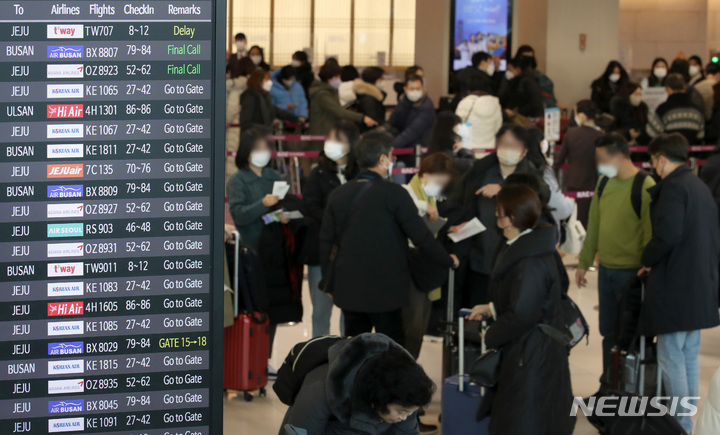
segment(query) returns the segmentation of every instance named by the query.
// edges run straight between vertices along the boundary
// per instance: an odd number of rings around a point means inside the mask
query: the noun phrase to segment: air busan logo
[[[83,197],[84,185],[48,185],[47,188],[47,197],[51,199],[64,198],[74,198]]]
[[[83,164],[48,164],[47,167],[47,178],[83,178]]]
[[[65,104],[63,105],[47,105],[47,119],[64,118],[83,118],[84,114],[84,104]]]
[[[52,343],[48,343],[48,355],[51,356],[65,355],[69,355],[84,354],[84,342],[80,341],[81,342],[70,342]]]
[[[50,79],[78,78],[84,78],[84,64],[47,64],[47,78]]]
[[[84,315],[84,303],[80,301],[74,302],[65,302],[47,303],[47,313],[49,317],[60,316],[79,316]]]
[[[47,218],[56,218],[83,217],[84,215],[83,208],[84,210],[84,205],[81,203],[65,203],[61,204],[47,204]]]
[[[83,276],[83,272],[84,262],[74,262],[72,263],[48,263],[47,267],[47,271],[48,277]]]
[[[84,379],[68,379],[66,380],[54,380],[48,381],[48,394],[61,394],[80,393],[84,393]]]
[[[47,296],[50,297],[77,296],[84,296],[84,282],[64,282],[62,283],[47,283]]]
[[[78,335],[82,335],[84,332],[84,325],[83,321],[67,321],[63,322],[48,322],[48,336]],[[49,362],[49,367],[55,363]],[[83,373],[81,371],[77,373]]]
[[[78,360],[48,361],[48,375],[58,375],[71,374],[84,373],[84,360],[80,359]]]
[[[84,29],[83,25],[47,25],[47,39],[82,39],[84,35],[83,36]]]
[[[64,45],[60,46],[47,46],[47,59],[74,59],[83,58],[83,53],[84,47],[81,45]]]
[[[84,158],[84,153],[83,144],[54,144],[50,145],[47,145],[47,158]]]
[[[84,417],[78,418],[50,419],[48,421],[48,433],[66,432],[84,431],[85,427],[84,422]]]
[[[84,88],[82,84],[60,84],[56,85],[46,85],[46,95],[48,99],[69,99],[84,98]]]
[[[51,414],[82,412],[83,412],[85,403],[83,399],[77,399],[79,400],[56,401],[52,401],[48,402],[48,412]]]
[[[68,138],[83,138],[83,124],[56,124],[54,125],[47,125],[47,138],[51,139]]]

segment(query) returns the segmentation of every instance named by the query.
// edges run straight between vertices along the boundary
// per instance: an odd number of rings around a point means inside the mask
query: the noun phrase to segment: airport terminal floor
[[[589,344],[581,343],[574,348],[570,358],[573,392],[575,396],[585,397],[595,392],[598,386],[598,378],[602,368],[599,359],[601,343],[597,325],[598,320],[596,307],[597,303],[597,272],[590,272],[588,276],[588,286],[580,290],[571,281],[570,296],[579,306],[585,315],[591,329]],[[257,397],[251,402],[244,401],[242,396],[232,392],[224,399],[224,435],[251,434],[266,435],[275,435],[285,414],[287,407],[280,402],[272,390],[270,382],[267,397],[261,398]],[[309,294],[305,280],[303,297],[305,310],[303,323],[278,328],[271,365],[277,369],[292,346],[300,342],[310,339],[310,322],[312,306],[309,302]],[[720,329],[703,330],[700,357],[700,407],[703,406],[713,374],[720,364]],[[426,337],[419,361],[436,384],[441,385],[442,344],[439,338]],[[437,425],[440,412],[441,396],[439,391],[434,397],[423,422]],[[580,412],[573,435],[596,435],[597,431]],[[339,309],[335,308],[332,321],[331,333],[338,334]],[[570,257],[565,264],[575,262]],[[571,265],[567,271],[575,273]]]

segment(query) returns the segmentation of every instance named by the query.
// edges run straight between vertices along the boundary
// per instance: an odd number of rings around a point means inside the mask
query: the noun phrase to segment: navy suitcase
[[[441,402],[442,412],[442,435],[449,435],[484,435],[489,434],[489,417],[477,422],[476,416],[482,402],[484,394],[484,389],[478,385],[471,382],[468,375],[464,374],[465,365],[464,358],[459,357],[459,374],[448,377],[443,381]],[[454,283],[454,274],[451,270],[448,285],[449,300],[448,305],[448,321],[451,325],[454,315],[453,303]],[[463,357],[465,351],[464,338],[464,318],[458,317],[458,354]],[[447,337],[446,340],[451,341],[453,337]],[[446,346],[452,345],[446,341]],[[485,346],[483,341],[483,352]]]

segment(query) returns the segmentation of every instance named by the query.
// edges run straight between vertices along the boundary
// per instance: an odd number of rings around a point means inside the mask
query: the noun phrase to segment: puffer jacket
[[[286,426],[306,430],[308,434],[317,435],[415,435],[419,434],[417,419],[414,414],[399,424],[386,423],[376,415],[372,415],[357,409],[353,404],[353,392],[358,374],[366,361],[393,348],[402,349],[399,345],[382,334],[362,334],[357,337],[339,342],[330,348],[328,354],[329,362],[311,371],[306,377],[293,405],[288,409],[278,435],[287,435]]]
[[[240,137],[239,116],[241,111],[240,96],[247,88],[247,77],[240,76],[233,79],[231,78],[226,79],[226,124],[231,126],[226,128],[226,151],[237,152]],[[235,163],[235,155],[226,155],[226,179],[235,173],[238,169]]]
[[[700,411],[696,426],[693,432],[694,435],[717,435],[720,431],[720,368],[715,373],[711,381],[707,399]]]
[[[502,110],[499,99],[495,96],[470,94],[461,100],[456,110],[456,115],[460,117],[464,123],[470,123],[471,127],[473,148],[495,149],[495,136],[503,124]]]

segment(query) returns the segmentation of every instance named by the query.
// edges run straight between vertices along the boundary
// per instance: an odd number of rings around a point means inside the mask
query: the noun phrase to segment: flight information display
[[[156,435],[216,435],[222,433],[222,264],[224,91],[218,84],[224,75],[224,8],[213,1],[0,1],[0,154],[0,187],[4,193],[0,206],[0,263],[6,278],[0,283],[0,434],[37,434],[60,433]]]

